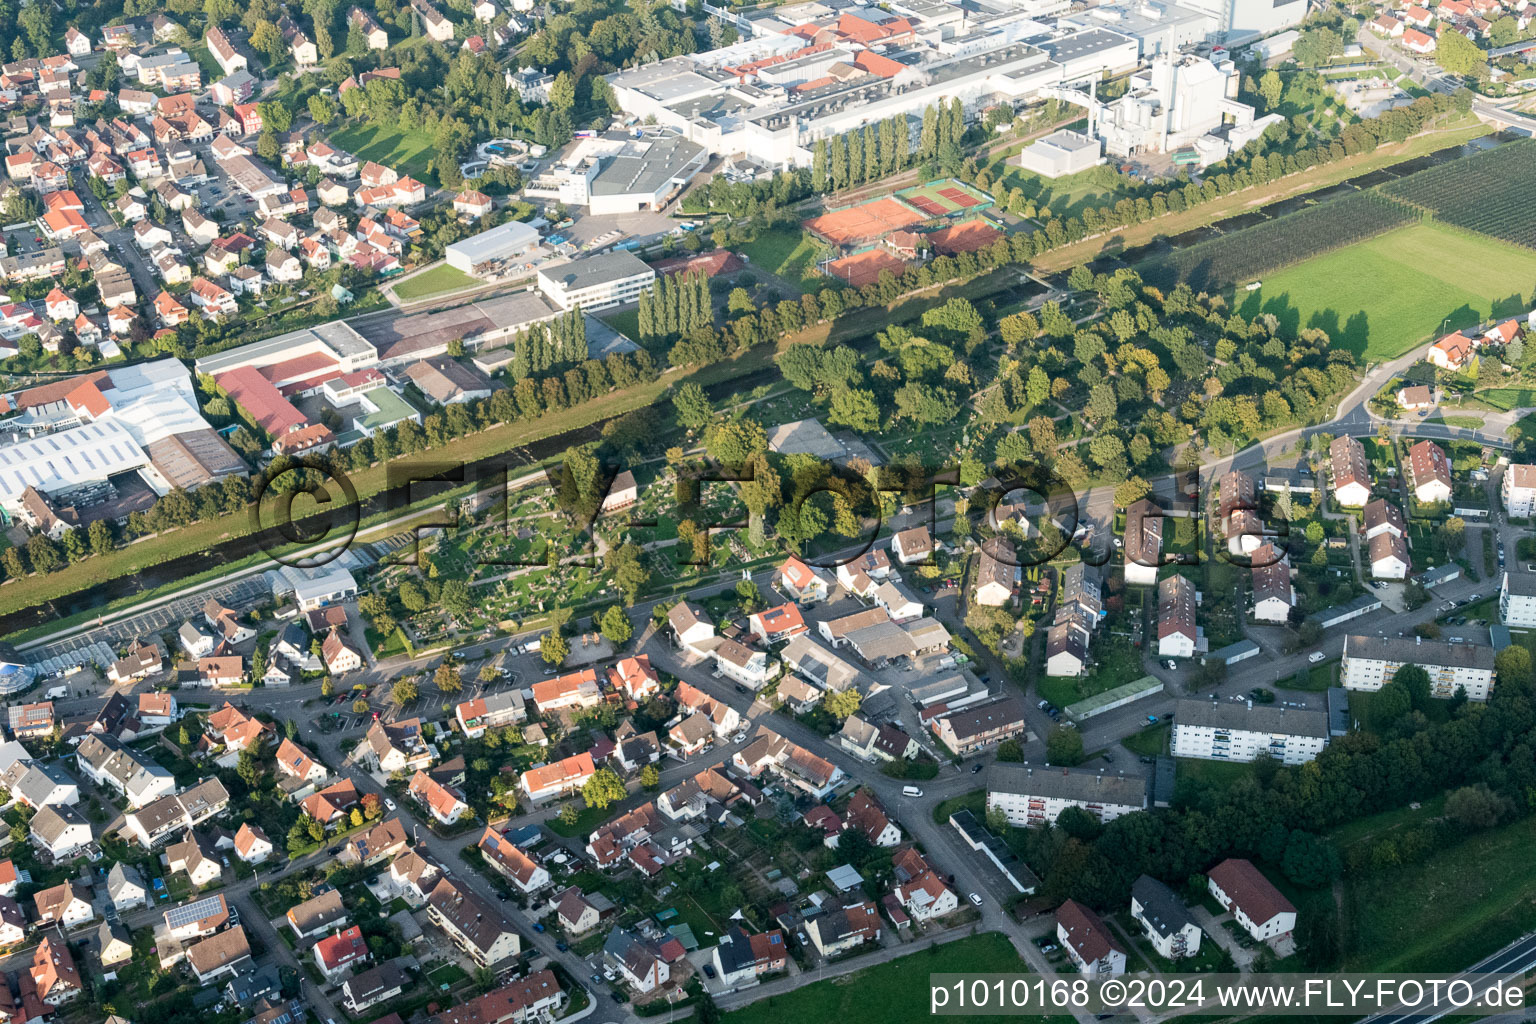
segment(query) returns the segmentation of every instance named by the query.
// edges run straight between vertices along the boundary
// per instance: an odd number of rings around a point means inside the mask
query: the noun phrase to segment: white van
[[[50,700],[63,699],[68,697],[69,691],[67,686],[56,686],[49,689],[45,695],[45,699]]]
[[[1308,655],[1308,659],[1309,663],[1314,664],[1318,663],[1324,660],[1326,656],[1324,652],[1319,651],[1315,651]]]
[[[919,787],[909,785],[903,787],[903,795],[907,797],[919,797],[923,796],[923,792]]]

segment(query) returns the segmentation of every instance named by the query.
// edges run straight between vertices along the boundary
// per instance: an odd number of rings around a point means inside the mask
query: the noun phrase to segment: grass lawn
[[[468,977],[463,969],[452,963],[445,963],[427,973],[427,977],[435,984],[441,986],[450,986]]]
[[[1497,830],[1474,835],[1463,843],[1432,855],[1424,862],[1346,882],[1345,971],[1460,970],[1536,926],[1536,872],[1532,872],[1531,849],[1536,842],[1536,819],[1529,818]]]
[[[1300,327],[1317,326],[1327,331],[1334,342],[1373,362],[1394,358],[1441,332],[1475,324],[1497,315],[1511,315],[1524,305],[1522,298],[1536,277],[1536,253],[1490,238],[1473,236],[1429,221],[1398,229],[1264,276],[1262,288],[1233,299],[1239,313],[1250,318],[1262,313],[1275,313],[1290,334]],[[1392,281],[1391,288],[1381,288],[1381,281]]]
[[[735,246],[735,250],[747,256],[752,266],[777,275],[805,291],[818,292],[828,282],[816,271],[815,264],[818,246],[808,234],[791,228],[780,228],[762,233],[753,241]]]
[[[979,789],[969,793],[944,800],[934,808],[932,815],[936,823],[947,824],[950,816],[960,810],[970,809],[980,821],[985,818],[986,794],[985,789]]]
[[[629,338],[638,341],[640,336],[639,325],[638,309],[607,313],[598,318],[615,330]]]
[[[1508,411],[1519,408],[1536,406],[1536,390],[1530,389],[1501,388],[1474,392],[1474,399],[1501,411]]]
[[[570,837],[588,835],[599,825],[614,815],[615,811],[609,808],[586,807],[578,813],[575,823],[568,825],[559,817],[552,818],[546,823],[550,829],[563,836]]]
[[[1252,775],[1254,769],[1251,763],[1188,758],[1178,758],[1176,762],[1176,791],[1188,789],[1198,791],[1228,788],[1236,782]]]
[[[1253,187],[1176,214],[1170,214],[1052,250],[1032,260],[1032,267],[1042,271],[1062,270],[1093,259],[1099,252],[1141,245],[1160,235],[1171,237],[1232,215],[1248,212],[1268,202],[1325,188],[1343,180],[1443,149],[1455,147],[1493,131],[1470,115],[1463,120],[1396,144],[1380,146],[1376,150],[1295,174],[1264,186]]]
[[[1146,728],[1123,739],[1121,744],[1132,752],[1140,756],[1158,756],[1167,752],[1169,739],[1172,727],[1171,723],[1164,722]]]
[[[434,146],[432,136],[425,131],[363,124],[337,130],[329,139],[331,143],[351,153],[362,161],[371,160],[426,182],[428,178],[427,168]]]
[[[467,288],[482,283],[457,269],[444,263],[415,275],[394,286],[395,293],[402,301],[407,302],[433,295]]]
[[[924,1016],[929,1002],[929,976],[944,973],[1027,973],[1027,967],[1009,941],[999,933],[991,932],[934,947],[917,949],[905,956],[839,977],[810,984],[723,1015],[726,1024],[809,1024],[829,1020],[847,1024],[882,1024]],[[1072,1020],[1068,1017],[1048,1018],[992,1015],[969,1018],[976,1021]]]

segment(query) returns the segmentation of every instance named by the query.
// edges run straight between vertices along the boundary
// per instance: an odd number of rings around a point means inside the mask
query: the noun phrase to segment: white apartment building
[[[1341,685],[1350,690],[1376,691],[1392,679],[1398,669],[1405,665],[1417,665],[1429,673],[1432,696],[1449,699],[1461,688],[1471,700],[1486,700],[1493,686],[1495,652],[1491,646],[1470,643],[1456,644],[1419,638],[1383,637],[1353,635],[1345,637],[1340,675]]]
[[[1002,809],[1010,825],[1018,827],[1053,823],[1066,807],[1080,807],[1104,822],[1147,807],[1147,782],[1145,778],[1085,769],[999,762],[987,769],[987,811]]]
[[[638,301],[640,294],[654,284],[656,274],[648,265],[628,251],[615,250],[539,270],[537,279],[539,290],[563,310],[578,308],[591,311]]]
[[[1499,604],[1501,624],[1512,627],[1536,628],[1536,574],[1523,572],[1506,572],[1501,583]]]
[[[1529,518],[1536,513],[1536,464],[1512,464],[1505,469],[1502,484],[1502,496],[1507,515],[1511,518]]]
[[[1186,699],[1178,702],[1171,749],[1173,756],[1247,762],[1263,755],[1287,765],[1298,765],[1312,760],[1328,745],[1329,725],[1326,711],[1288,708],[1277,705],[1252,705],[1248,703]]]

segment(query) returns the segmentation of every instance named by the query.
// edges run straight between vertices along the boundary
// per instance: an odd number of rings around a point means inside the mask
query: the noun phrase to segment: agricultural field
[[[1443,222],[1536,250],[1536,140],[1522,140],[1416,173],[1380,188],[1384,194],[1424,210]]]
[[[1338,249],[1277,272],[1265,272],[1260,290],[1236,293],[1233,307],[1246,318],[1266,312],[1279,316],[1284,332],[1311,325],[1327,330],[1333,341],[1369,361],[1391,359],[1432,338],[1437,332],[1471,326],[1495,316],[1515,315],[1530,307],[1526,300],[1536,279],[1536,253],[1427,220]]]
[[[1372,192],[1359,192],[1321,203],[1269,222],[1262,223],[1150,259],[1140,268],[1147,281],[1164,288],[1183,281],[1198,291],[1221,290],[1253,280],[1265,274],[1377,236],[1418,219],[1419,214],[1411,208]]]

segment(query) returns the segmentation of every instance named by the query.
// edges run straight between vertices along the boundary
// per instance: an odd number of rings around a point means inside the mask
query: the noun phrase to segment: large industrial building
[[[635,132],[615,131],[577,141],[560,160],[525,185],[525,196],[556,200],[568,206],[585,206],[592,215],[628,213],[643,210],[660,211],[709,160],[705,147],[684,137],[676,128],[646,128]]]
[[[124,519],[130,512],[148,507],[155,498],[177,488],[190,490],[229,475],[248,472],[246,464],[202,418],[190,373],[177,359],[165,359],[89,373],[17,393],[8,399],[21,412],[9,422],[10,436],[23,438],[0,448],[0,505],[7,514],[53,536],[97,518]]]
[[[527,223],[519,221],[510,221],[449,245],[445,248],[445,259],[448,265],[472,276],[482,277],[490,276],[511,268],[540,247],[540,237],[537,229]]]

